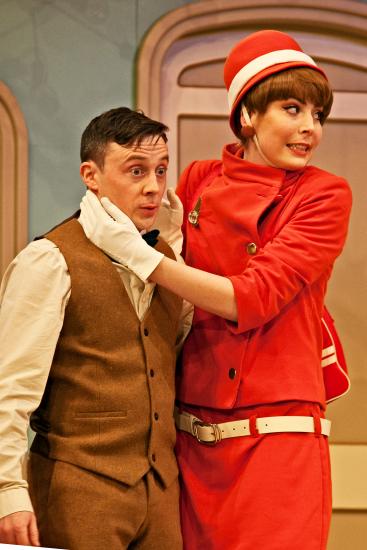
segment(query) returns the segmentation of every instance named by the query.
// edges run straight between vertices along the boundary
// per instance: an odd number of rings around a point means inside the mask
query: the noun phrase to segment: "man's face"
[[[154,135],[143,140],[139,146],[124,147],[114,142],[109,143],[106,148],[103,168],[99,168],[95,162],[91,161],[82,164],[81,171],[83,179],[89,188],[100,198],[104,196],[108,198],[133,221],[139,231],[150,229],[155,221],[164,191],[166,187],[166,174],[168,166],[168,147],[162,138],[157,139]],[[89,166],[90,171],[86,170],[83,175],[83,164]]]

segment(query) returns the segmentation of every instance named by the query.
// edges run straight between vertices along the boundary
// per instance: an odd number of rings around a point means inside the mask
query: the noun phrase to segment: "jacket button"
[[[155,373],[156,372],[152,369],[150,369],[150,376],[153,377],[154,377]]]
[[[149,335],[149,331],[148,328],[144,328],[144,335],[147,336]]]
[[[232,368],[230,368],[228,372],[229,378],[233,380],[236,376],[236,369]]]
[[[156,411],[154,414],[154,418],[157,422],[159,418],[159,415]]]
[[[246,248],[249,255],[255,255],[257,251],[257,245],[255,243],[251,242],[252,243],[248,243]]]

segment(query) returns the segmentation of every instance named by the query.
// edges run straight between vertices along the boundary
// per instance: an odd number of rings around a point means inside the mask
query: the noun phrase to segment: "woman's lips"
[[[308,144],[304,143],[295,143],[291,144],[287,144],[287,146],[292,152],[294,154],[298,156],[304,156],[308,154],[311,148],[312,147]]]

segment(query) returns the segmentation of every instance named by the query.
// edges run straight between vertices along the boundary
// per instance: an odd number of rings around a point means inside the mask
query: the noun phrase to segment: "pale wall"
[[[76,210],[83,192],[78,172],[80,134],[91,118],[104,110],[121,105],[133,107],[134,58],[141,39],[149,27],[163,14],[191,2],[187,0],[0,0],[0,78],[11,90],[17,99],[23,112],[29,132],[30,170],[29,174],[30,204],[29,239],[41,233]]]

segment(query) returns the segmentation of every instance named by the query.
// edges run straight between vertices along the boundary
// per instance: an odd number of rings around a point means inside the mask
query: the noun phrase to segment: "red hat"
[[[324,72],[319,68],[311,57],[304,53],[298,43],[290,36],[282,32],[274,30],[263,30],[254,33],[242,40],[232,49],[227,58],[224,67],[224,79],[228,94],[229,106],[231,110],[230,117],[230,126],[236,134],[234,115],[237,108],[246,92],[257,83],[269,76],[289,68],[308,67],[317,70],[326,78]]]

